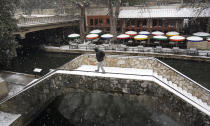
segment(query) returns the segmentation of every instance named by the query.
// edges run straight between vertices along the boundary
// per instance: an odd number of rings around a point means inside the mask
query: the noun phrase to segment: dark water
[[[170,59],[159,59],[162,61],[166,63],[171,66],[177,70],[190,78],[195,81],[199,83],[203,86],[209,89],[210,89],[210,63],[205,62],[191,61]]]
[[[19,54],[19,56],[13,60],[11,66],[10,65],[7,69],[6,67],[5,70],[13,71],[23,73],[34,74],[33,72],[34,68],[39,68],[43,69],[41,73],[39,74],[43,75],[49,72],[49,69],[54,69],[70,61],[76,57],[80,55],[78,54],[74,54],[56,53],[47,53],[40,50],[33,50],[33,51],[26,53],[23,55]]]
[[[142,104],[138,96],[115,96],[102,93],[83,93],[72,93],[65,96],[60,100],[59,104],[55,105],[55,103],[48,106],[46,110],[40,114],[41,115],[27,126],[181,126],[178,123],[168,116],[163,113],[156,112],[152,112],[152,108],[149,107]]]

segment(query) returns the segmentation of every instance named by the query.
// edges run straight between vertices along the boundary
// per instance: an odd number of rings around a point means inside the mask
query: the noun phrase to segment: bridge
[[[78,16],[70,15],[30,15],[32,16],[25,15],[27,16],[22,16],[17,19],[18,21],[17,25],[18,25],[19,30],[15,33],[13,34],[19,34],[21,38],[25,38],[25,35],[28,33],[37,31],[41,30],[57,28],[70,26],[74,26],[79,25],[79,18]]]
[[[105,74],[93,72],[95,71],[97,62],[94,55],[89,54],[85,55],[82,55],[68,63],[55,70],[53,70],[44,76],[26,86],[20,91],[13,95],[5,98],[0,101],[0,111],[5,113],[18,114],[20,115],[23,124],[25,124],[41,111],[57,97],[60,96],[66,95],[72,92],[103,92],[115,95],[132,95],[139,96],[142,103],[143,104],[154,111],[161,111],[172,117],[177,121],[184,125],[193,125],[198,117],[200,125],[207,125],[210,121],[210,94],[209,90],[199,84],[166,64],[155,58],[150,57],[128,56],[110,55],[106,56],[104,63],[106,72]]]

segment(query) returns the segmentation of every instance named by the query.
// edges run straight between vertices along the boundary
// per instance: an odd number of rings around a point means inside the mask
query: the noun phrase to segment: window
[[[95,25],[98,25],[98,19],[95,19]]]
[[[102,19],[100,17],[99,22],[99,24],[102,25],[103,23]]]
[[[108,17],[106,20],[106,24],[110,24],[110,19]]]
[[[140,27],[141,21],[139,20],[137,20],[137,27]]]
[[[168,27],[168,20],[165,20],[164,22],[164,26],[167,27]]]
[[[134,20],[136,19],[132,19],[131,21],[131,25],[134,26],[136,21]]]
[[[142,23],[143,26],[146,26],[147,24],[147,22],[145,18]]]
[[[170,20],[170,26],[175,26],[175,20]]]
[[[126,24],[128,25],[126,26],[130,26],[130,20],[128,20]]]
[[[93,25],[93,19],[90,19],[90,25]]]
[[[162,20],[160,18],[159,22],[159,26],[162,26]]]
[[[157,26],[157,19],[153,19],[152,23],[153,21],[152,25],[154,26]]]

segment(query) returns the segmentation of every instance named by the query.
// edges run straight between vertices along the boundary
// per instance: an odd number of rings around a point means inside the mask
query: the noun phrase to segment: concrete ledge
[[[0,77],[0,98],[2,98],[8,95],[8,90],[6,81],[4,80]]]
[[[198,61],[210,62],[210,57],[204,56],[197,56],[182,54],[165,53],[146,52],[130,51],[109,50],[105,50],[105,53],[111,55],[119,55],[136,56],[145,56],[149,57],[166,58],[179,59]],[[87,49],[89,50],[81,49],[71,49],[65,48],[67,49],[56,47],[43,47],[42,49],[47,52],[56,52],[69,53],[73,53],[88,54],[95,53],[94,50]]]

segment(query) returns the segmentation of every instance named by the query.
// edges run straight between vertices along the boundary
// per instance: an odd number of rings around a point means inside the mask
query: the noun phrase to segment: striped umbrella
[[[97,29],[95,30],[90,31],[90,34],[101,34],[102,32],[102,30]]]
[[[196,36],[190,36],[192,37],[187,37],[187,40],[191,42],[199,42],[203,41],[203,38]]]
[[[133,38],[136,40],[144,40],[148,39],[148,36],[144,35],[137,35]]]
[[[179,36],[179,33],[175,31],[169,31],[171,32],[167,32],[166,35],[167,36]]]
[[[71,34],[67,36],[72,39],[76,39],[80,37],[80,35],[78,34]]]
[[[138,35],[137,34],[137,32],[133,31],[126,31],[125,34],[132,36]]]
[[[197,32],[192,34],[195,36],[203,37],[207,37],[210,36],[210,34],[205,32]]]
[[[173,36],[168,39],[175,42],[180,42],[185,40],[185,37],[181,36]]]
[[[129,39],[130,37],[131,36],[124,34],[120,34],[122,35],[118,35],[117,38],[118,39]]]
[[[150,35],[150,32],[146,31],[140,31],[139,34],[142,35]]]
[[[101,38],[104,39],[109,39],[113,38],[113,35],[111,34],[105,34],[101,35]]]
[[[86,38],[92,40],[90,39],[95,39],[99,37],[98,34],[88,34],[86,37]]]
[[[160,31],[156,31],[152,32],[153,37],[154,36],[157,36],[164,35],[164,33]]]
[[[169,39],[165,36],[153,36],[153,39],[158,40],[166,40]]]

